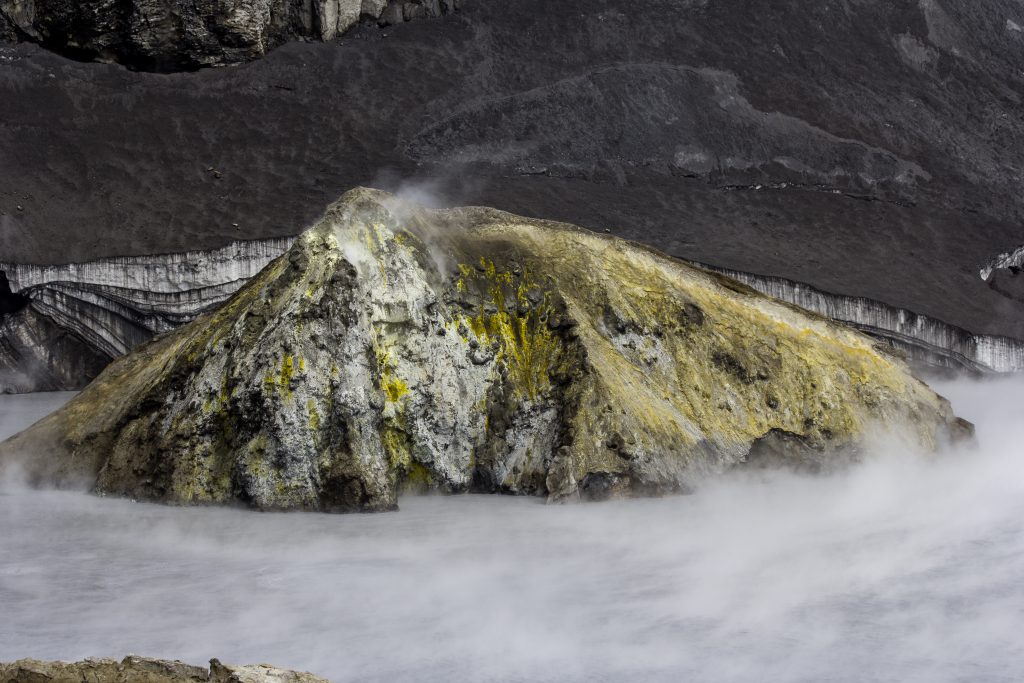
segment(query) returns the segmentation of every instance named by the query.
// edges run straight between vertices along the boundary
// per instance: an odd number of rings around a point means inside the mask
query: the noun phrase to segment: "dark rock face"
[[[612,231],[694,261],[811,284],[821,291],[876,300],[978,333],[1024,338],[1024,303],[1014,282],[987,284],[977,274],[985,262],[1020,245],[1024,197],[1019,191],[1024,155],[1024,31],[1024,8],[1010,0],[871,0],[860,2],[781,0],[755,10],[744,1],[507,0],[470,2],[450,17],[389,27],[358,26],[332,44],[288,44],[241,68],[164,76],[68,62],[29,44],[0,49],[0,261],[43,264],[218,247],[237,239],[285,236],[312,222],[342,190],[359,184],[398,189],[407,183],[439,193],[443,202],[486,205]]]
[[[455,9],[456,0],[412,0],[235,0],[1,0],[0,5],[0,36],[29,40],[73,59],[115,62],[143,71],[179,71],[251,61],[290,40],[331,40],[349,29],[363,17],[386,24],[446,13]]]

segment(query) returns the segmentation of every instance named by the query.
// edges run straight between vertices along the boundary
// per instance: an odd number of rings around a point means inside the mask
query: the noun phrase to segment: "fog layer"
[[[0,441],[24,429],[46,415],[60,407],[74,396],[77,392],[39,392],[41,393],[10,395],[0,395]]]
[[[202,662],[211,657],[238,662],[267,662],[316,672],[338,681],[450,680],[645,681],[1018,681],[1024,676],[1024,378],[939,384],[960,414],[978,423],[979,447],[929,461],[899,453],[879,453],[850,472],[821,479],[777,473],[728,477],[688,497],[557,507],[505,497],[405,498],[398,513],[375,515],[262,514],[239,510],[170,508],[68,493],[4,490],[0,500],[0,661],[28,656],[66,659],[134,653]],[[23,407],[38,417],[55,404],[36,397],[0,397],[0,434],[21,427]]]

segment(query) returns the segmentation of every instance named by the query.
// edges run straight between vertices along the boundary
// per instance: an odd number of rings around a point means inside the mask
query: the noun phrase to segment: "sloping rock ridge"
[[[0,446],[3,463],[23,467],[34,484],[87,485],[100,493],[187,504],[243,502],[261,509],[388,510],[407,488],[542,495],[554,500],[679,492],[754,456],[820,469],[839,464],[877,429],[898,428],[915,446],[930,449],[969,430],[942,399],[913,377],[904,363],[852,329],[766,297],[736,282],[627,241],[483,208],[440,210],[420,209],[379,191],[360,189],[349,192],[290,248],[218,309],[114,362],[88,388],[61,410]]]
[[[346,32],[364,18],[390,25],[421,17],[438,16],[455,10],[459,0],[163,0],[131,0],[119,3],[113,0],[0,0],[0,38],[29,40],[71,58],[115,62],[143,71],[175,71],[236,64],[260,57],[289,40],[310,40],[329,41]]]
[[[92,658],[72,663],[24,659],[9,663],[0,663],[0,683],[37,683],[44,681],[51,683],[328,683],[325,679],[306,673],[281,669],[264,664],[239,666],[222,664],[218,659],[211,660],[209,669],[175,661],[147,658],[130,655],[119,662],[112,659]]]

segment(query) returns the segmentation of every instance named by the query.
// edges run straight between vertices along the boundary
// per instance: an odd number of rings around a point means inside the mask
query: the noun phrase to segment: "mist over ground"
[[[12,395],[0,395],[0,441],[4,440],[29,426],[51,412],[55,411],[76,395],[77,392],[41,392],[35,393]]]
[[[483,496],[403,498],[400,512],[376,515],[263,514],[240,510],[174,508],[68,493],[4,489],[0,495],[0,661],[26,657],[71,659],[132,653],[202,662],[211,657],[309,670],[337,681],[449,680],[646,681],[1019,681],[1024,671],[1024,377],[934,383],[961,415],[977,423],[979,446],[929,461],[901,453],[878,453],[851,471],[821,479],[769,472],[727,477],[687,497],[554,507],[529,499]],[[19,429],[68,398],[64,395],[0,397],[0,436]]]

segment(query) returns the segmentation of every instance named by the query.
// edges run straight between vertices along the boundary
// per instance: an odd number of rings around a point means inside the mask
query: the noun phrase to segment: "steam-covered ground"
[[[1024,676],[1024,377],[980,383],[962,381],[938,386],[979,429],[980,449],[932,462],[886,453],[840,477],[807,479],[781,474],[729,479],[690,497],[550,508],[532,500],[489,497],[403,499],[400,513],[369,516],[281,515],[217,509],[177,509],[64,493],[5,490],[0,495],[0,661],[27,656],[68,659],[130,652],[191,660],[267,661],[343,680],[886,681],[1018,681]],[[53,407],[67,395],[0,397],[0,437]]]

